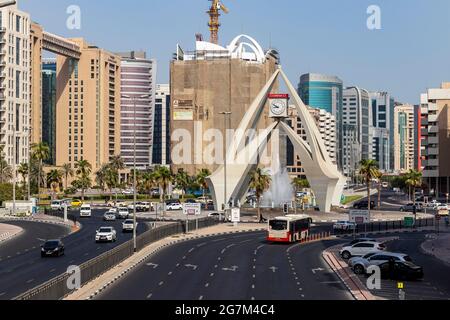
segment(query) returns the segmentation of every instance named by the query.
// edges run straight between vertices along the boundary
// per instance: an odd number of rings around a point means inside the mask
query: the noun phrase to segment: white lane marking
[[[273,273],[277,273],[275,272],[279,269],[277,267],[273,266],[269,268],[270,271],[271,269]]]
[[[255,278],[256,278],[256,275],[254,273],[252,277]]]
[[[207,244],[208,243],[200,243],[202,244],[198,244],[197,247],[199,248]]]
[[[168,276],[170,276],[174,273],[170,272],[169,271]]]
[[[69,264],[73,263],[75,260],[71,260],[70,262],[69,260]]]
[[[152,297],[152,293],[149,294],[149,296],[148,294],[146,298],[149,299]]]
[[[90,253],[85,253],[84,256],[88,256],[89,254]]]
[[[209,287],[209,283],[206,283],[205,286],[206,288]]]
[[[212,273],[211,272],[210,277],[213,277],[214,275],[214,273]]]
[[[146,266],[151,267],[154,269],[155,269],[160,265],[153,263],[147,263]]]
[[[231,244],[226,247],[228,249],[234,246],[235,246],[235,244]]]
[[[256,266],[253,266],[253,269],[256,269]]]
[[[159,286],[162,286],[164,283],[162,280],[159,284]]]
[[[253,283],[252,288],[253,289],[255,289],[255,285]]]
[[[199,300],[203,300],[203,296],[201,296],[200,295]]]
[[[195,249],[196,248],[191,248],[188,252],[188,253],[192,253]]]
[[[6,294],[6,292],[2,292],[4,293],[0,293],[0,296],[2,296]]]
[[[227,271],[236,272],[238,268],[238,266],[233,266],[229,268],[222,268],[223,271]]]
[[[255,300],[255,297],[251,297],[251,300]]]
[[[16,255],[20,255],[22,253],[20,251],[16,253]]]
[[[185,256],[184,255],[182,259],[185,260],[186,260],[187,257]]]
[[[214,268],[218,268],[218,265],[215,265]]]
[[[217,257],[219,258],[216,260],[220,261],[221,259],[221,257]]]
[[[175,266],[178,267],[180,266],[180,263],[179,263]]]
[[[26,282],[26,283],[30,283],[34,281],[34,279],[31,279]]]
[[[197,265],[187,264],[185,266],[186,268],[190,268],[194,270],[195,272],[197,270],[198,266]]]
[[[225,247],[222,251],[221,249],[221,254],[224,254],[226,252],[226,248]]]
[[[56,271],[56,269],[52,269],[48,272],[50,273],[54,273],[52,272]]]

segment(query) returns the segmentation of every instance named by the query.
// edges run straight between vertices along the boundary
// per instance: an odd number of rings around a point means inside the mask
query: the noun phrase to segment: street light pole
[[[136,229],[137,225],[136,214],[137,192],[137,188],[136,173],[137,167],[136,160],[137,156],[136,147],[136,114],[137,116],[136,109],[136,101],[139,97],[139,99],[144,99],[150,96],[149,95],[133,96],[126,95],[122,95],[123,98],[130,99],[133,101],[134,112],[133,141],[133,203],[133,250],[135,254],[137,251],[137,231]]]
[[[16,128],[17,127],[13,126],[13,171],[13,196],[13,216],[17,215],[16,214]]]
[[[228,121],[227,123],[228,118],[233,113],[229,112],[220,112],[219,114],[223,115],[224,119],[224,140],[223,138],[224,146],[224,196],[224,205],[223,203],[224,209],[224,218],[226,218],[227,208],[226,209],[228,200],[227,197],[228,196],[227,189],[227,139]]]

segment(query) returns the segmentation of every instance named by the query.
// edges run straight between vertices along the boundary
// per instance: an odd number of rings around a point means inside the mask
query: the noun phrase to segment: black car
[[[353,205],[353,208],[356,209],[368,209],[368,202],[367,200],[363,200],[363,201],[358,202]],[[374,209],[375,207],[375,201],[371,201],[370,204],[370,209]]]
[[[64,255],[64,249],[65,251],[64,245],[61,240],[47,240],[41,247],[41,257],[54,257],[54,256],[58,257]]]
[[[414,263],[407,261],[406,262],[400,261],[395,261],[395,263],[389,262],[384,263],[380,265],[381,273],[382,278],[386,279],[397,280],[416,280],[423,279],[424,275],[423,268],[414,264]]]

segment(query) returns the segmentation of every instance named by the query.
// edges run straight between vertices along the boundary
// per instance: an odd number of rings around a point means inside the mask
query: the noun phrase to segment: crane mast
[[[219,29],[221,25],[219,21],[220,13],[220,11],[223,11],[224,13],[228,13],[229,11],[223,4],[220,0],[208,0],[212,2],[211,6],[208,12],[207,12],[210,18],[208,25],[210,30],[210,42],[216,44],[218,44],[219,39],[218,32],[219,34]]]

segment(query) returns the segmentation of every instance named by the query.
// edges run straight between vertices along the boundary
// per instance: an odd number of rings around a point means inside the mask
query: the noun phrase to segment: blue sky
[[[315,72],[340,76],[346,86],[357,85],[370,90],[385,90],[393,94],[401,102],[418,103],[420,94],[428,88],[439,86],[442,81],[450,81],[450,0],[280,0],[276,1],[260,0],[223,0],[231,12],[221,17],[222,27],[220,34],[221,44],[228,44],[237,34],[246,33],[259,41],[265,49],[271,45],[280,51],[283,67],[293,83],[297,85],[300,74]],[[158,83],[169,82],[169,62],[178,42],[185,50],[194,49],[195,33],[200,32],[209,39],[206,11],[210,3],[205,0],[19,0],[19,7],[31,14],[33,20],[43,25],[47,31],[67,37],[84,37],[90,42],[111,51],[145,50],[158,61]],[[381,8],[382,29],[371,31],[366,28],[367,8],[374,3]],[[70,30],[66,28],[66,10],[69,5],[78,5],[81,9],[81,30]]]

